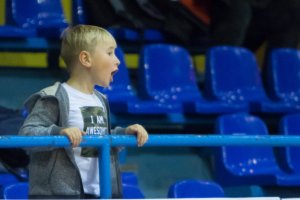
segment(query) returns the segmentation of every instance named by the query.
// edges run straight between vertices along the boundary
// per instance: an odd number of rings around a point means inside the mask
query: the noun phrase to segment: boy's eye
[[[114,52],[108,52],[108,54],[110,57],[113,53]]]

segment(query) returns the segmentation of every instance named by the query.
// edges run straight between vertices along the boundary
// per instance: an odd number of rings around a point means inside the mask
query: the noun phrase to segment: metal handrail
[[[232,135],[217,135],[181,134],[160,134],[150,135],[148,140],[145,146],[199,146],[197,147],[204,146],[300,146],[300,136],[283,136],[275,135],[277,136],[261,135],[242,135],[238,134]],[[135,136],[123,135],[107,135],[105,136],[83,136],[83,139],[80,145],[82,147],[97,147],[99,150],[99,166],[101,198],[111,198],[112,193],[111,188],[110,165],[110,147],[127,146],[137,146],[137,141]],[[0,136],[0,148],[16,148],[39,147],[66,147],[70,146],[69,140],[64,136]]]

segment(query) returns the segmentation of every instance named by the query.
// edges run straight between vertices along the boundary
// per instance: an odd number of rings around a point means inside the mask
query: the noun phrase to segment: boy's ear
[[[79,55],[79,60],[81,64],[87,67],[90,67],[92,63],[91,56],[89,52],[87,51],[81,51]]]

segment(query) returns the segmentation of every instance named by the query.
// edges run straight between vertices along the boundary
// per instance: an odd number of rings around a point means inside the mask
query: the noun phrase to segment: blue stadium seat
[[[286,48],[280,48],[278,49],[274,49],[271,53],[268,64],[269,64],[267,69],[268,71],[267,76],[268,74],[268,88],[270,92],[272,97],[276,100],[289,104],[293,107],[295,112],[300,110],[300,79],[299,75],[300,71],[300,51],[296,49]]]
[[[111,28],[113,27],[109,28],[109,29],[111,33],[115,33],[113,35],[115,36],[117,40],[131,41],[135,41],[154,42],[162,42],[164,41],[164,37],[162,33],[159,30],[155,29],[145,29],[139,32],[136,30],[129,28]]]
[[[143,35],[143,40],[147,42],[163,42],[165,40],[164,36],[161,31],[160,31],[157,29],[145,29]]]
[[[228,186],[255,185],[278,185],[285,186],[300,185],[300,176],[298,175],[284,173],[278,166],[272,147],[242,146],[223,146],[219,148],[216,148],[215,167],[215,172],[216,178],[220,184]],[[259,135],[268,136],[268,130],[264,122],[257,117],[244,113],[237,113],[239,114],[224,115],[218,118],[215,132],[222,135],[253,135],[253,137]]]
[[[281,102],[270,101],[265,92],[256,60],[254,54],[245,48],[229,46],[217,46],[209,49],[207,54],[206,61],[205,83],[207,94],[212,98],[231,104],[248,104],[251,111],[255,112],[276,113],[283,113],[291,111],[291,105]]]
[[[288,172],[295,174],[300,174],[300,156],[299,158],[300,152],[300,147],[295,147],[288,146],[280,148],[279,157],[279,164],[280,162],[282,168]],[[300,114],[290,114],[285,116],[281,119],[279,129],[281,134],[288,136],[299,136],[300,134],[300,123],[299,125],[300,119]]]
[[[216,198],[217,197],[225,197],[224,191],[223,190],[221,186],[220,186],[216,183],[211,181],[191,180],[182,180],[184,181],[179,181],[173,184],[169,187],[168,196],[168,198],[197,198],[212,197]]]
[[[12,184],[19,183],[20,181],[17,177],[12,174],[8,173],[0,173],[0,198],[4,197],[3,196],[3,192],[5,191],[3,191],[5,187]]]
[[[110,27],[109,29],[110,31],[116,39],[116,40],[121,41],[130,41],[134,42],[137,41],[141,41],[141,33],[131,28],[121,27],[120,28]]]
[[[117,40],[131,41],[135,42],[133,41],[141,42],[139,41],[150,42],[162,42],[164,41],[164,37],[162,33],[159,30],[155,29],[144,29],[141,31],[134,30],[136,29],[121,27],[123,28],[115,28],[111,27],[108,29],[114,35]]]
[[[6,186],[14,184],[23,182],[28,180],[28,171],[26,170],[18,170],[17,174],[18,172],[19,177],[11,173],[6,173],[4,172],[0,173],[0,198],[3,197],[3,191]]]
[[[138,180],[136,174],[132,172],[122,172],[121,175],[122,179],[123,193],[123,198],[128,199],[133,199],[144,198],[144,195],[140,189],[138,185]]]
[[[68,26],[68,22],[66,20],[63,10],[62,5],[60,0],[45,0],[41,1],[37,0],[30,0],[26,1],[18,0],[8,0],[7,3],[11,5],[11,11],[8,10],[7,21],[8,24],[18,26],[18,27],[36,29],[37,31],[37,36],[55,38],[59,38],[63,30]],[[29,9],[23,9],[25,8],[31,8]]]
[[[109,88],[103,88],[96,85],[96,89],[102,92],[108,96],[109,102],[111,106],[111,111],[115,113],[121,113],[144,114],[160,114],[177,113],[181,113],[182,109],[180,104],[173,104],[151,100],[139,100],[130,82],[128,71],[124,58],[124,53],[120,48],[116,48],[116,55],[119,59],[121,63],[119,67],[119,70],[114,77],[114,81]]]
[[[139,78],[138,85],[139,83],[138,91],[143,97],[153,99],[161,102],[176,103],[183,104],[185,112],[195,113],[212,114],[225,113],[241,111],[247,111],[247,106],[239,104],[239,105],[229,104],[217,101],[210,101],[204,100],[197,84],[196,77],[195,77],[193,64],[190,56],[186,49],[178,46],[165,44],[153,44],[151,45],[145,45],[140,54],[140,59],[138,72]]]
[[[28,199],[28,193],[29,187],[28,183],[17,183],[5,187],[4,190],[3,195],[3,199]]]
[[[122,172],[121,175],[122,179],[122,183],[128,185],[133,185],[137,186],[138,184],[138,180],[136,174],[132,172]]]
[[[7,2],[5,5],[5,14],[6,12],[5,20],[6,18],[5,24],[0,26],[0,38],[22,38],[32,37],[36,36],[36,30],[32,28],[25,28],[19,27],[15,25],[10,24],[7,22],[11,15],[11,10],[12,6],[10,2]]]
[[[159,30],[155,29],[145,29],[141,31],[138,31],[134,29],[125,27],[119,28],[109,27],[108,29],[116,39],[116,40],[121,41],[127,41],[138,42],[142,41],[147,42],[162,42],[164,41],[164,37],[162,33]]]
[[[140,190],[138,186],[132,185],[122,184],[123,188],[123,199],[144,199],[145,197],[141,190]]]

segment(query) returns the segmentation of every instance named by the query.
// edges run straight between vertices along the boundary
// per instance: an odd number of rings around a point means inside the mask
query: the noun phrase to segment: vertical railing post
[[[106,199],[107,199],[111,198],[112,194],[111,187],[111,180],[110,161],[110,144],[108,139],[107,141],[103,143],[101,147],[99,147],[99,165],[100,183],[100,193],[101,198]]]

